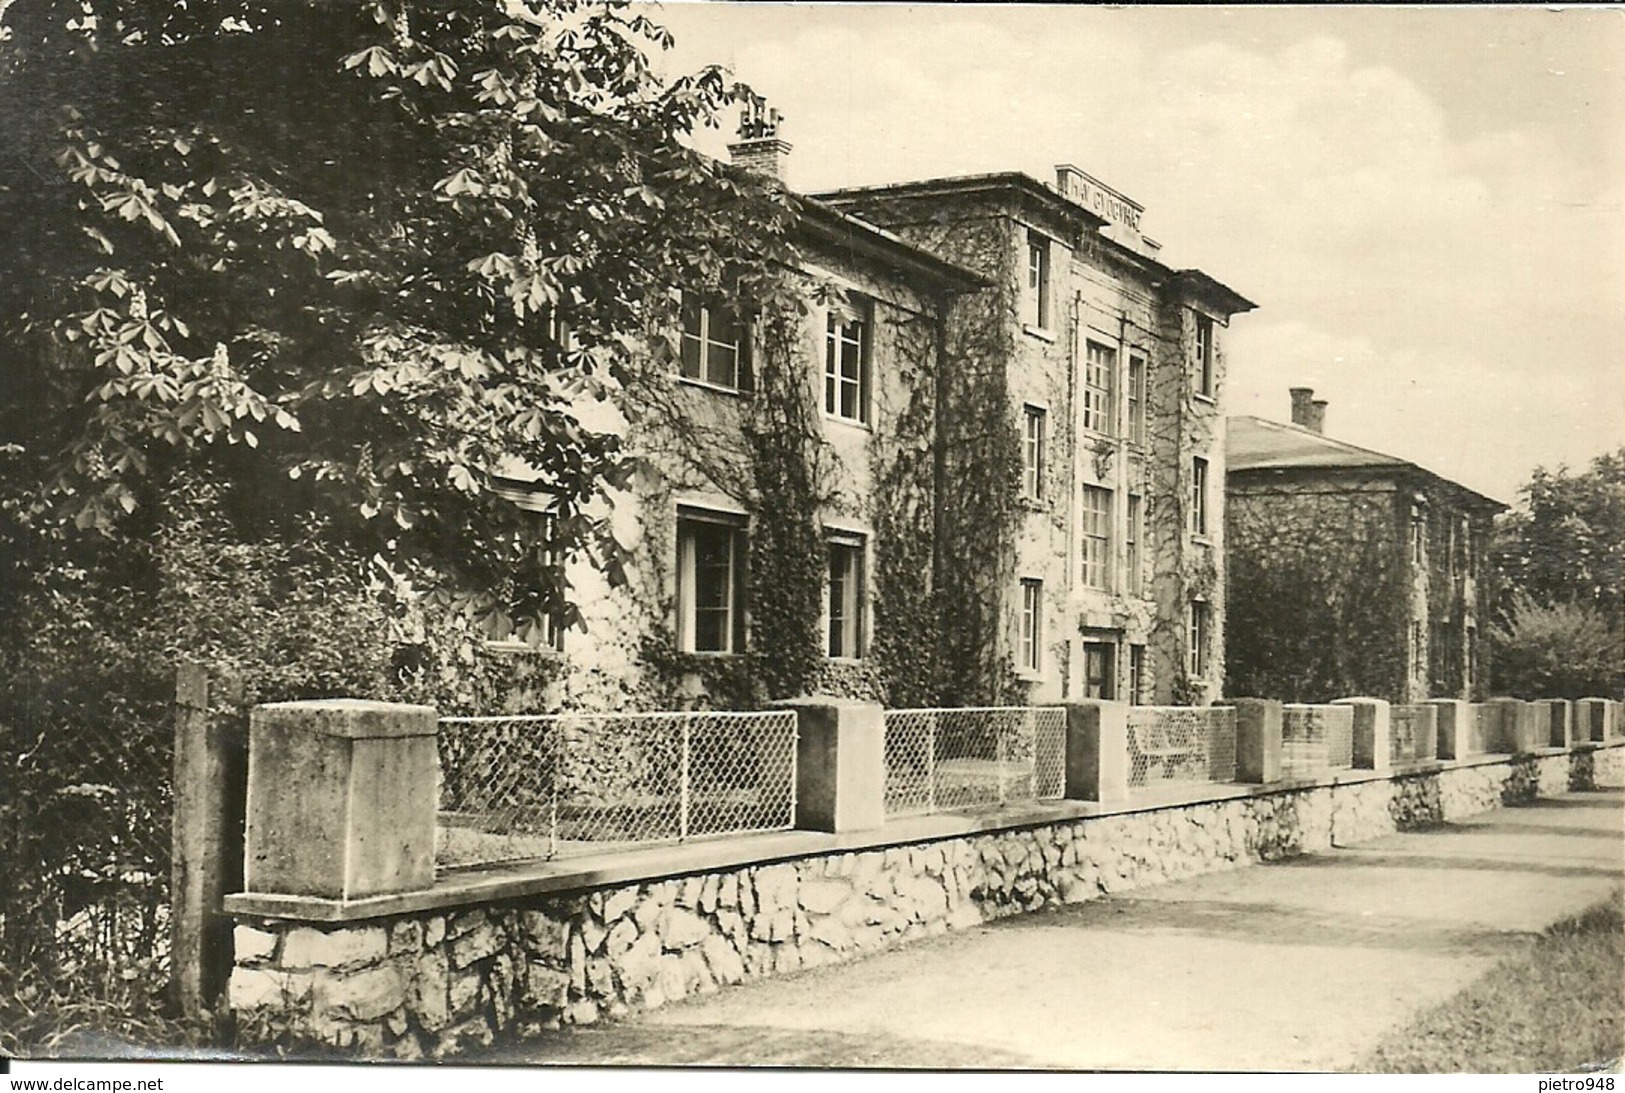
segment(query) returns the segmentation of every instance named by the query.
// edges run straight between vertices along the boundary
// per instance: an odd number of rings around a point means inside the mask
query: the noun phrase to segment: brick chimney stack
[[[1327,400],[1313,398],[1314,392],[1312,388],[1302,387],[1289,388],[1291,400],[1291,416],[1292,424],[1318,434],[1323,433]]]
[[[778,128],[784,120],[776,108],[769,108],[762,97],[754,96],[742,106],[738,134],[739,139],[728,146],[733,164],[750,172],[783,181],[785,163],[792,146],[778,135]]]
[[[1312,411],[1311,404],[1313,397],[1313,389],[1305,387],[1296,387],[1288,389],[1291,400],[1291,420],[1292,424],[1302,427],[1308,428]]]

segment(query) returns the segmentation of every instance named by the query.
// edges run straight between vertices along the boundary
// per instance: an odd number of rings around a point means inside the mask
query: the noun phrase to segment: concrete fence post
[[[433,886],[438,764],[436,711],[431,707],[344,699],[260,705],[251,712],[244,890],[342,900],[428,889]]]
[[[177,669],[172,787],[171,938],[171,985],[178,1008],[188,1019],[199,1019],[212,1010],[224,990],[233,964],[232,921],[221,908],[224,895],[242,885],[244,801],[247,775],[247,740],[239,720],[214,717],[212,708],[241,706],[242,688],[240,680],[211,680],[206,667],[189,664]]]
[[[1572,700],[1562,699],[1552,699],[1547,701],[1550,709],[1549,746],[1565,748],[1571,746],[1575,738],[1575,708]]]
[[[778,707],[795,710],[798,719],[796,825],[797,829],[834,833],[870,830],[884,825],[886,763],[883,709],[879,704],[819,696],[777,702]]]
[[[1369,697],[1352,697],[1335,700],[1331,705],[1352,707],[1353,716],[1353,768],[1386,772],[1391,769],[1391,709],[1388,701]]]
[[[1238,698],[1228,701],[1236,710],[1236,780],[1241,783],[1271,784],[1282,780],[1283,723],[1282,702],[1271,699]]]
[[[1130,768],[1127,725],[1128,705],[1112,701],[1086,701],[1067,704],[1067,733],[1065,763],[1065,794],[1068,799],[1092,801],[1100,803],[1118,803],[1128,800]]]
[[[1607,704],[1608,716],[1607,737],[1612,738],[1625,735],[1625,701],[1617,700],[1609,700]]]
[[[1436,710],[1437,757],[1442,760],[1456,760],[1464,758],[1469,751],[1469,736],[1473,715],[1470,702],[1457,699],[1434,699],[1427,702]]]
[[[1599,742],[1605,740],[1608,732],[1609,708],[1608,700],[1598,697],[1588,697],[1577,700],[1575,704],[1576,718],[1575,742]]]

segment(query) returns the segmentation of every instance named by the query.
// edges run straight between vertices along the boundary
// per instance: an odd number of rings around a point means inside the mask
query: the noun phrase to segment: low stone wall
[[[1620,774],[1625,750],[1615,747],[1451,765],[1392,776],[1348,776],[1336,783],[1263,788],[1211,787],[1229,798],[1045,822],[908,844],[826,852],[711,871],[337,924],[238,914],[229,1001],[242,1040],[328,1045],[408,1059],[440,1055],[561,1024],[586,1024],[741,982],[851,959],[995,918],[1256,862],[1280,859],[1472,814]]]

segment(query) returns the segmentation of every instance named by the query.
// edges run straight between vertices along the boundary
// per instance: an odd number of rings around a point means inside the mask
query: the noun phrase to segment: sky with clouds
[[[1517,8],[1145,8],[674,3],[655,14],[676,36],[670,71],[725,64],[785,114],[790,185],[802,191],[1011,169],[1052,181],[1054,164],[1070,161],[1145,205],[1144,227],[1171,266],[1201,268],[1261,305],[1234,323],[1229,340],[1229,411],[1288,420],[1287,387],[1306,384],[1329,401],[1328,434],[1404,457],[1509,502],[1535,465],[1577,467],[1625,441],[1625,10]],[[720,153],[727,134],[703,138]]]

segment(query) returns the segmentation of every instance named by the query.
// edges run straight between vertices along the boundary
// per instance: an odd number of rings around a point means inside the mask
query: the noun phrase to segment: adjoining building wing
[[[1312,702],[1367,694],[1396,702],[1481,697],[1487,689],[1487,623],[1491,616],[1491,583],[1483,578],[1494,517],[1507,506],[1407,460],[1324,435],[1326,404],[1306,388],[1293,388],[1291,425],[1245,415],[1229,418],[1226,443],[1227,542],[1229,551],[1230,692]]]

